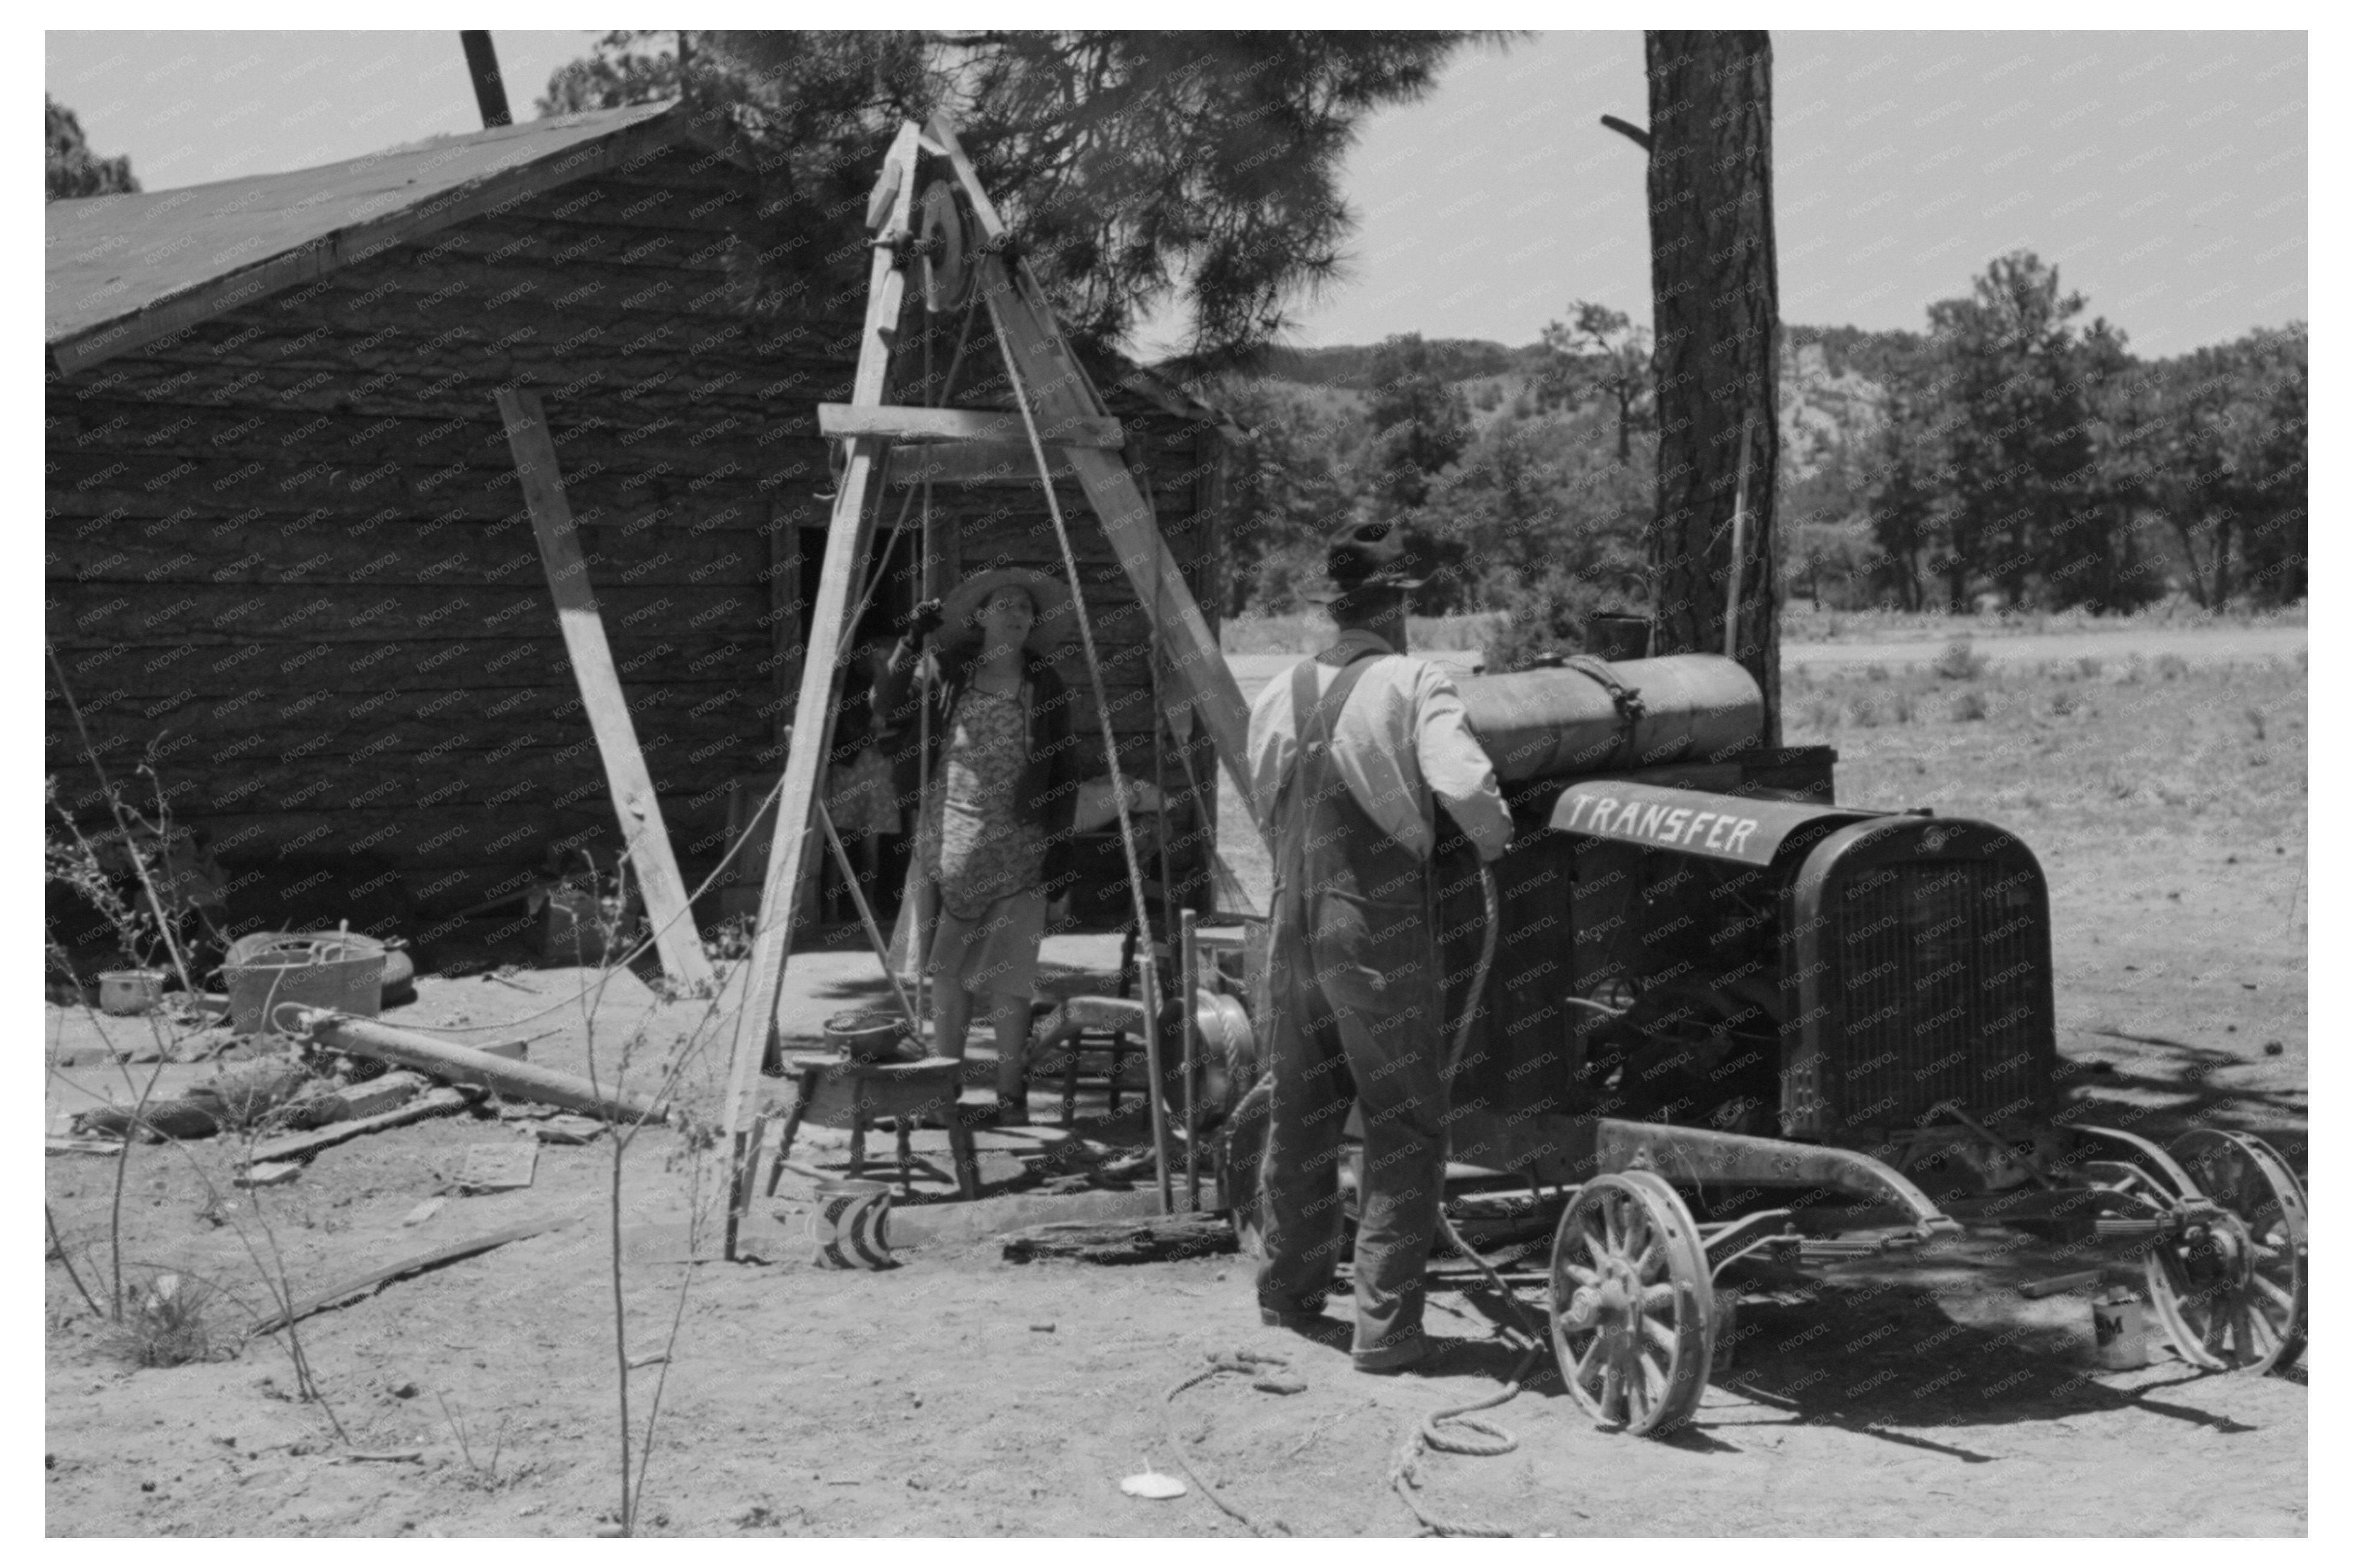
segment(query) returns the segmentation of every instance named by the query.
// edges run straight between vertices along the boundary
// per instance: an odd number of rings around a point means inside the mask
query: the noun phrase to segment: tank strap
[[[1636,726],[1648,712],[1639,689],[1621,681],[1609,663],[1590,654],[1575,654],[1565,659],[1561,667],[1577,671],[1600,684],[1609,695],[1619,717],[1620,763],[1630,761],[1634,757]]]

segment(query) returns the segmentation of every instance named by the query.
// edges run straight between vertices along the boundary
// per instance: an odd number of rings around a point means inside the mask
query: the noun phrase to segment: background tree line
[[[2306,328],[2299,323],[2166,360],[2137,359],[2111,323],[2081,323],[2084,300],[2062,291],[2056,270],[2023,252],[1993,260],[1967,297],[1932,304],[1926,334],[1790,326],[1782,347],[1781,568],[1784,591],[1831,605],[1968,610],[1989,597],[2003,606],[2123,610],[2178,593],[2200,605],[2293,602],[2306,594]],[[1324,534],[1354,515],[1393,517],[1419,534],[1442,573],[1426,599],[1430,611],[1508,611],[1518,640],[1573,646],[1585,615],[1644,603],[1643,535],[1652,511],[1653,430],[1649,335],[1607,308],[1580,301],[1527,347],[1397,335],[1376,346],[1272,350],[1251,375],[1227,375],[1209,394],[1250,429],[1234,477],[1227,613],[1294,611]]]

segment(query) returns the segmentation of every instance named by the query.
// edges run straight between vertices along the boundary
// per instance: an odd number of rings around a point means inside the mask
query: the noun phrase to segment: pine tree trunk
[[[1658,511],[1650,546],[1657,604],[1657,652],[1724,652],[1730,543],[1744,415],[1752,417],[1739,616],[1734,652],[1766,694],[1765,745],[1780,744],[1774,484],[1778,465],[1778,283],[1772,207],[1770,45],[1765,32],[1653,32],[1646,33],[1651,144],[1648,173],[1658,408]]]

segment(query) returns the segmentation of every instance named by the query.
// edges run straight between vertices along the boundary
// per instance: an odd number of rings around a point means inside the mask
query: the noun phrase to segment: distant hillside
[[[1785,324],[1780,393],[1784,474],[1798,482],[1830,470],[1876,430],[1888,381],[1910,368],[1925,350],[1926,339],[1916,333]],[[1482,427],[1511,409],[1525,415],[1531,380],[1544,358],[1541,344],[1514,347],[1486,340],[1433,340],[1428,345],[1451,382],[1461,386],[1472,408],[1473,422]],[[1280,348],[1271,351],[1254,377],[1266,383],[1320,389],[1313,402],[1333,411],[1361,412],[1377,344]]]
[[[1319,348],[1282,347],[1271,351],[1259,374],[1267,379],[1363,391],[1370,388],[1369,366],[1377,345],[1341,345]],[[1541,350],[1535,345],[1515,350],[1490,341],[1431,339],[1428,344],[1432,358],[1451,381],[1466,381],[1525,372],[1534,367]]]

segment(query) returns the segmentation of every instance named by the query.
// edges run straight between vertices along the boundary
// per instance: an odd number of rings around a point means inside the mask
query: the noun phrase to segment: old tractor
[[[2078,1119],[2055,1043],[2050,910],[2042,871],[2026,843],[1989,822],[1836,802],[1831,749],[1762,747],[1762,695],[1746,672],[1725,658],[1683,655],[1464,679],[1463,698],[1509,795],[1519,832],[1488,881],[1469,854],[1440,845],[1436,913],[1457,1036],[1448,1211],[1461,1234],[1490,1234],[1554,1213],[1548,1277],[1553,1349],[1572,1395],[1603,1422],[1644,1434],[1687,1421],[1705,1385],[1717,1332],[1715,1279],[1733,1260],[1762,1252],[1801,1265],[1937,1244],[1967,1224],[1998,1224],[2142,1252],[2150,1306],[2185,1361],[2202,1369],[2268,1372],[2293,1362],[2306,1338],[2306,1195],[2287,1163],[2259,1137],[2201,1128],[2171,1144]],[[1225,1121],[1221,1171],[1239,1226],[1249,1232],[1262,1110],[1250,1097]],[[1232,1085],[1259,1081],[1254,1059],[1225,1064]]]

